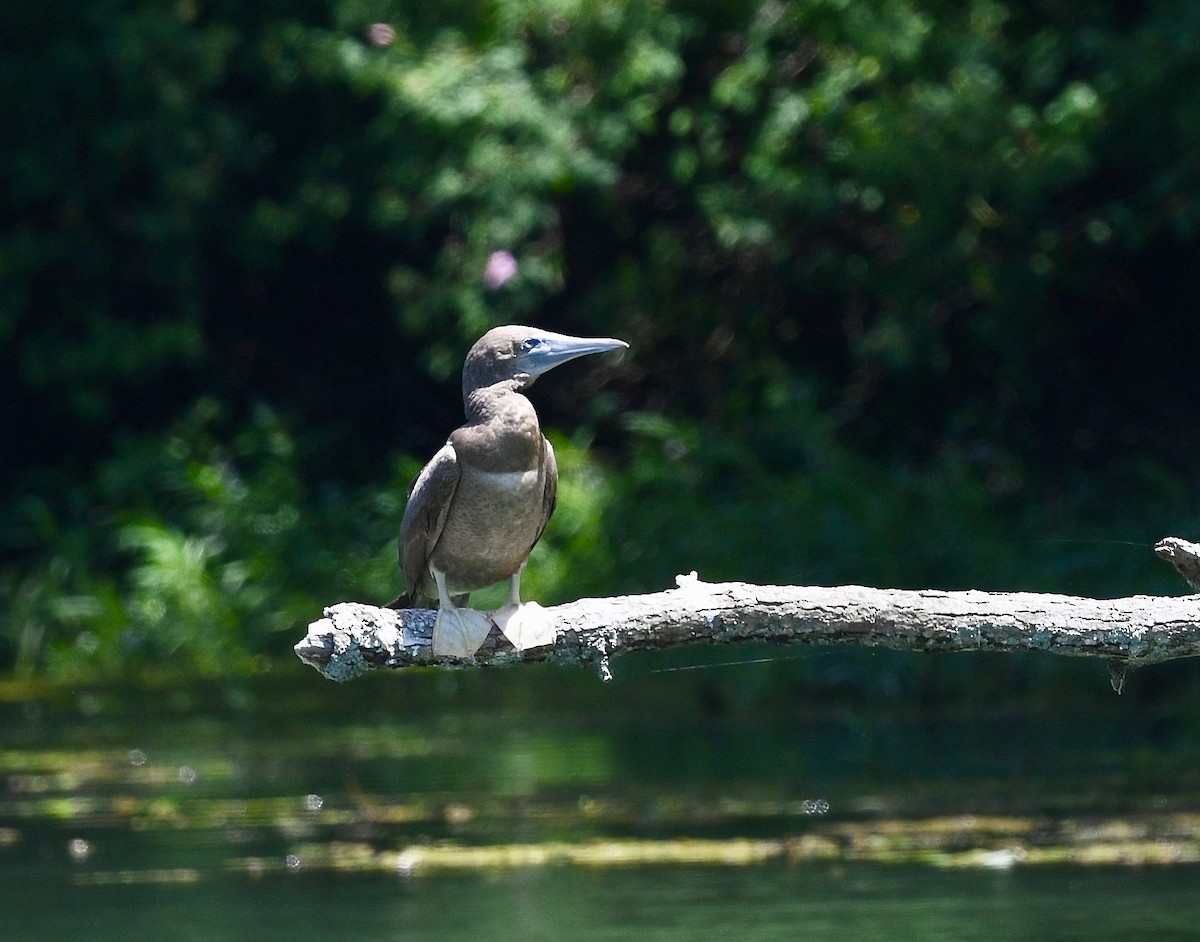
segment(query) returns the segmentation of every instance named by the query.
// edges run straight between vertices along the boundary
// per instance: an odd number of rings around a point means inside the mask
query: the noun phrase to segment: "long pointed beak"
[[[522,371],[535,378],[566,362],[587,355],[611,350],[628,348],[629,344],[622,340],[607,338],[581,338],[544,331],[526,341],[527,348],[518,356]]]

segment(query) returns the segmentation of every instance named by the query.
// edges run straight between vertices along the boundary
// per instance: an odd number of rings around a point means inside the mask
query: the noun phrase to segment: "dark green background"
[[[1148,548],[1161,535],[1195,535],[1198,435],[1192,388],[1200,356],[1196,255],[1200,199],[1200,8],[1191,2],[702,2],[408,3],[89,0],[69,6],[6,4],[0,14],[0,438],[0,672],[63,681],[298,671],[290,647],[327,602],[388,600],[398,589],[393,540],[409,479],[461,417],[456,373],[467,345],[492,324],[517,321],[630,341],[624,361],[575,364],[540,383],[534,395],[561,457],[561,506],[529,570],[526,595],[543,601],[662,588],[694,568],[706,579],[1035,590],[1107,595],[1182,591]],[[976,660],[873,658],[842,652],[729,683],[738,696],[799,697],[843,692],[928,697],[1045,693],[1051,681],[1110,697],[1101,667],[1015,658],[1002,678]],[[1161,668],[1133,679],[1135,697],[1192,692],[1194,671]],[[519,275],[494,291],[481,278],[489,254],[503,249],[518,258]],[[395,28],[390,45],[369,40],[375,22]]]

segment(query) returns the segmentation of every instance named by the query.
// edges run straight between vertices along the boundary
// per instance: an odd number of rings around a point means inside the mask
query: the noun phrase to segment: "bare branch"
[[[1200,597],[1137,597],[1101,600],[1047,594],[892,590],[854,586],[832,587],[762,586],[739,583],[705,584],[693,576],[678,576],[678,589],[645,595],[580,600],[544,610],[558,624],[558,640],[551,646],[517,653],[495,629],[469,666],[535,661],[596,665],[606,677],[610,658],[631,652],[700,643],[711,644],[755,641],[796,644],[856,644],[912,651],[1030,651],[1109,659],[1114,689],[1120,690],[1126,668],[1200,655]],[[354,603],[331,606],[296,647],[297,656],[333,680],[348,680],[369,668],[464,664],[432,656],[430,640],[435,612],[423,610],[398,611]]]
[[[1168,537],[1155,544],[1154,551],[1157,556],[1173,565],[1193,590],[1200,590],[1200,545],[1174,537]]]

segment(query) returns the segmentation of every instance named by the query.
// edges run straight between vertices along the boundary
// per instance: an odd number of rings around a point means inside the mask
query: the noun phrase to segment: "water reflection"
[[[255,937],[269,938],[318,896],[339,916],[329,931],[355,924],[369,938],[379,921],[345,909],[356,896],[410,925],[440,926],[439,937],[515,938],[522,923],[555,938],[588,938],[586,925],[619,924],[630,933],[664,921],[679,930],[660,938],[710,938],[734,919],[805,920],[807,937],[844,938],[847,899],[915,926],[926,916],[954,923],[970,911],[953,896],[1049,910],[1081,892],[1097,894],[1089,905],[1111,908],[1108,868],[1116,865],[1156,900],[1200,859],[1200,749],[1183,724],[1159,724],[1151,742],[1139,713],[930,717],[836,711],[782,715],[653,709],[618,685],[599,685],[578,700],[557,696],[551,675],[547,692],[489,678],[466,690],[439,677],[408,685],[387,677],[352,690],[321,683],[239,691],[234,704],[220,691],[194,691],[167,710],[153,693],[89,691],[87,712],[70,699],[4,706],[0,735],[0,912],[23,913],[20,934],[0,919],[0,938],[45,939],[73,924],[57,911],[65,906],[115,928],[121,912],[157,907],[185,923],[202,895],[218,939],[253,930],[227,908],[253,899],[280,920]],[[486,899],[508,911],[507,929],[484,928]],[[1181,898],[1154,916],[1195,917]],[[600,906],[603,893],[621,893],[618,912]],[[1066,881],[1050,896],[1038,872]],[[924,903],[924,917],[910,896],[940,886]],[[1018,938],[1049,938],[1032,922]]]

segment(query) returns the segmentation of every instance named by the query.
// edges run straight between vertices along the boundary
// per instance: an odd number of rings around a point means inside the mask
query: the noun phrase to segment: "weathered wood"
[[[706,584],[691,576],[679,576],[677,589],[644,595],[582,600],[545,609],[558,623],[558,640],[551,646],[517,653],[495,629],[470,665],[494,665],[525,661],[594,664],[607,676],[609,658],[627,653],[699,643],[765,642],[819,644],[856,644],[912,651],[1038,651],[1067,656],[1100,657],[1109,661],[1114,689],[1120,690],[1126,668],[1200,655],[1200,596],[1146,597],[1100,600],[1048,594],[879,589],[854,586],[830,587],[762,586],[739,583]],[[352,602],[329,607],[295,649],[299,657],[332,680],[345,681],[373,667],[398,668],[436,664],[463,666],[463,662],[433,657],[430,641],[435,612],[424,610],[390,610]]]
[[[1193,590],[1200,590],[1200,545],[1174,537],[1168,537],[1158,542],[1153,549],[1157,557],[1172,564]]]

